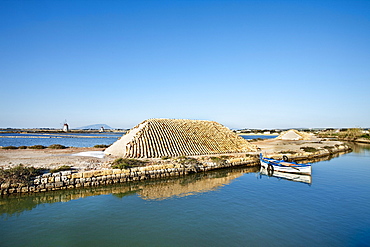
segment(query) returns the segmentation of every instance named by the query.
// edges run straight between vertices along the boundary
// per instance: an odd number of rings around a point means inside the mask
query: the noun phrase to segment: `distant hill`
[[[105,129],[113,129],[113,128],[105,124],[94,124],[92,125],[84,126],[76,128],[74,129],[94,129],[99,130],[102,126]]]

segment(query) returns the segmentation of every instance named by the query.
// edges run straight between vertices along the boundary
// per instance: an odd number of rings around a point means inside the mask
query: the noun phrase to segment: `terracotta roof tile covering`
[[[105,150],[105,154],[130,158],[151,158],[183,156],[218,154],[229,153],[240,153],[256,151],[256,147],[224,126],[214,121],[177,119],[148,119],[133,128],[118,140]]]

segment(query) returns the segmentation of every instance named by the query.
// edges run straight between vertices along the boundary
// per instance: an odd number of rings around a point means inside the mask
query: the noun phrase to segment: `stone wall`
[[[1,184],[0,193],[2,195],[17,193],[29,193],[50,191],[66,189],[82,188],[86,187],[107,185],[119,183],[169,177],[176,176],[184,176],[191,173],[195,173],[204,172],[212,170],[237,166],[255,166],[259,164],[259,161],[255,158],[234,158],[221,163],[211,162],[207,162],[200,164],[192,164],[188,165],[174,164],[170,163],[161,165],[156,165],[126,169],[117,169],[95,170],[82,172],[64,171],[53,173],[48,173],[35,177],[28,185],[22,184],[13,184],[5,183]]]
[[[212,170],[240,166],[258,166],[260,163],[258,158],[254,157],[231,157],[226,160],[221,160],[217,162],[204,161],[201,163],[188,164],[170,163],[125,169],[117,169],[95,170],[81,172],[65,171],[53,173],[48,173],[35,177],[28,185],[22,184],[15,184],[3,183],[0,187],[0,194],[4,195],[16,193],[27,193],[42,192],[66,189],[83,188],[129,182],[179,176],[184,176],[188,174],[206,172]],[[311,160],[322,157],[330,157],[336,154],[350,151],[352,149],[348,146],[343,144],[334,146],[329,149],[321,149],[313,153],[304,152],[295,154],[285,154],[291,159],[296,161]],[[267,156],[277,159],[281,159],[283,154],[276,154]]]
[[[278,154],[268,155],[269,158],[280,159],[282,158],[282,155],[286,155],[287,157],[296,161],[302,161],[307,160],[309,161],[313,159],[324,157],[329,157],[333,155],[333,154],[342,153],[348,152],[352,150],[350,146],[345,144],[340,144],[342,145],[336,145],[328,147],[319,147],[316,152],[301,152],[293,154]]]

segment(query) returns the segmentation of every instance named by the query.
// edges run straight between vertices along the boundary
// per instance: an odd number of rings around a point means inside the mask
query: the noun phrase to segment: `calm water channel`
[[[309,184],[260,175],[258,168],[241,168],[230,170],[222,170],[172,179],[158,180],[104,187],[43,193],[26,196],[1,197],[0,202],[0,227],[1,231],[0,246],[370,246],[370,145],[356,145],[353,152],[313,164],[312,184]]]

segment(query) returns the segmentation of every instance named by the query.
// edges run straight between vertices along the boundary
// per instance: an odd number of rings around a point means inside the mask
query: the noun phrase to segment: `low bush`
[[[17,184],[17,183],[24,184],[30,184],[31,178],[41,174],[41,169],[39,169],[32,167],[26,167],[21,164],[17,166],[9,169],[6,169],[0,168],[0,184],[4,183]]]
[[[8,149],[6,150],[14,149],[18,149],[18,147],[12,146],[4,146],[6,147],[2,147],[2,149]]]
[[[42,145],[32,145],[34,146],[30,146],[27,148],[32,149],[45,149],[46,147]]]
[[[95,145],[94,148],[105,148],[109,147],[109,145],[99,144],[97,145]]]
[[[290,150],[284,150],[286,151],[281,151],[278,153],[283,154],[295,154],[298,152]]]
[[[259,155],[257,154],[245,154],[245,157],[250,158],[251,157],[255,158],[259,158]]]
[[[48,148],[53,149],[66,149],[67,147],[63,145],[57,144],[53,144],[49,146],[48,147]]]
[[[335,148],[334,146],[325,146],[322,148],[329,150],[329,151]]]
[[[71,166],[65,165],[60,166],[59,168],[53,169],[50,170],[50,173],[55,173],[60,171],[64,171],[71,170]]]
[[[221,157],[211,157],[211,161],[217,164],[221,164],[225,162],[226,160]]]
[[[181,156],[177,158],[177,162],[178,162],[183,165],[195,165],[199,164],[199,163],[197,159],[184,156]]]
[[[27,149],[27,146],[19,146],[18,149]]]
[[[299,148],[306,152],[310,152],[313,153],[318,151],[316,148],[312,147],[303,147]]]
[[[125,169],[135,167],[143,166],[147,163],[144,161],[139,160],[135,159],[119,158],[115,160],[114,160],[111,166],[114,169]]]
[[[360,138],[363,138],[370,139],[370,135],[369,134],[365,134],[360,136],[362,137]]]

